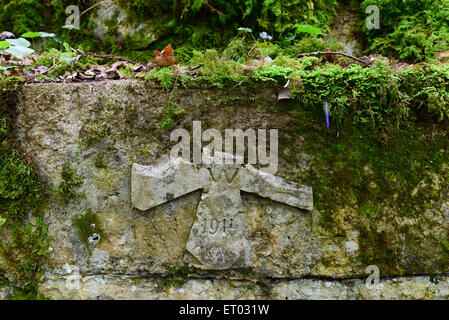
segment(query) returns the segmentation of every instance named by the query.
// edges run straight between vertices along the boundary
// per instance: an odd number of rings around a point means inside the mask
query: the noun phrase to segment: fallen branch
[[[201,63],[196,66],[192,67],[187,71],[193,71],[197,69],[198,69],[204,65]]]
[[[101,1],[90,7],[82,12],[79,16],[80,17],[84,14],[91,10],[97,6],[105,2],[109,2],[111,1],[104,0],[102,1]]]
[[[366,61],[346,53],[342,52],[333,52],[328,51],[324,52],[319,52],[303,53],[296,55],[295,58],[307,57],[310,56],[329,55],[339,55],[344,56],[348,58],[352,59],[362,64],[368,65],[373,63],[370,61]]]
[[[220,10],[218,10],[210,5],[208,0],[206,0],[205,5],[209,8],[212,13],[215,13],[219,15],[220,16],[224,15],[223,14]]]
[[[120,56],[108,55],[103,55],[90,52],[84,53],[80,50],[71,48],[71,50],[77,53],[82,56],[87,56],[87,55],[99,58],[111,60],[118,60],[125,61],[129,63],[139,65],[139,63],[133,61]]]

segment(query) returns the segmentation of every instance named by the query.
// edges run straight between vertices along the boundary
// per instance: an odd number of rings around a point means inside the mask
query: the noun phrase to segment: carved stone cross
[[[203,269],[216,270],[247,267],[252,265],[251,249],[247,234],[246,224],[244,220],[244,208],[240,191],[256,194],[263,197],[298,208],[311,211],[313,207],[313,195],[311,187],[289,184],[279,177],[268,174],[256,169],[252,165],[226,164],[218,163],[212,160],[209,165],[195,165],[180,158],[175,158],[159,166],[145,166],[133,163],[131,181],[131,200],[133,207],[145,211],[179,197],[197,190],[202,189],[202,195],[196,211],[196,217],[187,243],[186,248],[199,262],[198,267]],[[224,157],[235,158],[231,155],[222,153]]]

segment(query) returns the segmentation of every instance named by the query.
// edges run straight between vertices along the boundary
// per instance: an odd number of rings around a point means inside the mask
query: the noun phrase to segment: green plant
[[[20,38],[16,39],[7,39],[4,41],[0,42],[0,48],[3,48],[6,53],[9,53],[14,56],[18,58],[23,58],[28,55],[35,52],[33,49],[29,48],[31,44],[29,41],[23,38]]]
[[[169,67],[162,67],[160,68],[155,68],[150,71],[148,76],[148,80],[150,79],[154,79],[160,82],[164,89],[168,90],[169,89],[173,86],[175,79]]]
[[[175,125],[175,120],[174,122],[173,117],[179,116],[185,112],[183,109],[176,108],[174,103],[171,99],[169,102],[169,106],[162,111],[164,118],[158,125],[158,129],[162,131],[168,130],[172,129]]]
[[[193,56],[190,62],[193,65],[202,64],[201,70],[202,76],[193,80],[193,82],[209,84],[221,88],[227,85],[241,84],[249,79],[248,75],[245,74],[243,65],[232,60],[221,59],[217,50],[208,49],[204,52],[196,51],[193,52]]]
[[[0,253],[4,262],[6,267],[14,274],[21,287],[16,289],[18,292],[22,292],[27,298],[38,298],[39,296],[37,289],[40,279],[44,271],[43,267],[44,259],[49,252],[50,238],[47,237],[48,226],[44,221],[43,217],[37,216],[35,224],[29,223],[23,226],[9,225],[8,231],[12,237],[8,240],[4,239],[0,240]]]
[[[105,155],[103,154],[97,154],[95,158],[95,167],[99,168],[103,168],[106,169],[107,167],[107,162],[105,160]]]
[[[366,0],[361,3],[362,13],[370,5],[375,5],[379,7],[382,17],[380,30],[369,30],[364,26],[362,29],[366,38],[369,52],[376,53],[381,53],[385,55],[393,55],[400,58],[416,62],[419,61],[429,61],[434,59],[434,53],[442,51],[449,50],[449,2],[444,0],[422,0],[406,1],[384,0],[380,1],[374,0]]]
[[[278,39],[286,38],[296,34],[300,31],[316,31],[316,28],[328,29],[334,15],[337,1],[312,0],[314,1],[296,0],[281,1],[275,0],[258,1],[220,0],[212,2],[205,0],[155,1],[132,0],[134,1],[121,1],[122,5],[127,7],[131,13],[140,18],[151,18],[164,17],[166,23],[160,23],[158,30],[160,34],[170,34],[175,42],[189,43],[197,48],[209,45],[208,47],[223,47],[240,31],[253,31],[254,35],[264,31]]]
[[[188,277],[191,272],[189,268],[185,267],[175,268],[177,267],[172,266],[168,266],[167,269],[167,274],[163,276],[160,278],[165,288],[167,288],[173,285],[177,286],[178,287],[182,287],[187,281]]]
[[[22,34],[20,38],[16,39],[7,39],[3,41],[0,41],[0,52],[3,51],[9,53],[15,57],[19,58],[23,58],[35,52],[34,49],[30,49],[31,43],[24,38],[31,38],[34,42],[34,38],[39,37],[43,38],[52,37],[56,36],[52,33],[40,32],[27,32]]]
[[[48,252],[50,239],[46,236],[48,227],[44,222],[42,212],[45,208],[47,197],[47,192],[39,179],[30,162],[19,150],[11,122],[13,121],[10,110],[10,102],[14,102],[13,95],[22,87],[23,79],[16,77],[0,78],[0,208],[0,227],[2,234],[0,241],[0,255],[4,264],[0,266],[1,271],[8,270],[9,279],[6,284],[14,287],[14,299],[22,298],[33,299],[43,298],[38,292],[37,288],[43,269],[43,262]],[[25,217],[32,215],[36,215],[36,223],[24,223]],[[2,284],[6,283],[1,279]]]
[[[78,176],[75,170],[71,167],[69,163],[65,162],[63,166],[61,174],[61,181],[59,186],[56,190],[55,193],[67,201],[68,199],[80,197],[74,189],[74,188],[79,186],[84,183],[84,178]]]
[[[380,63],[373,68],[364,68],[354,65],[347,69],[339,67],[332,67],[328,69],[319,68],[312,71],[297,70],[290,76],[297,81],[298,85],[293,88],[293,95],[308,108],[322,112],[325,101],[329,102],[329,111],[333,125],[339,127],[346,121],[351,121],[356,124],[372,124],[380,128],[393,125],[398,126],[414,120],[413,116],[418,115],[420,110],[425,110],[430,116],[434,116],[441,121],[449,117],[449,98],[448,93],[449,66],[434,66],[402,71],[394,71]]]
[[[97,241],[99,242],[105,239],[105,234],[100,221],[97,214],[90,209],[88,209],[85,215],[75,216],[72,220],[72,225],[77,229],[77,233],[82,243],[84,243],[89,253],[90,253],[90,245],[91,241]]]
[[[94,124],[89,127],[85,130],[81,139],[81,143],[84,147],[88,147],[92,144],[99,141],[107,136],[109,132],[109,128],[105,125],[100,125]]]
[[[8,144],[13,143],[8,139],[3,139],[4,144],[0,143],[0,210],[6,219],[6,226],[20,224],[25,216],[31,211],[38,212],[44,197],[43,187],[33,169],[30,165],[29,166],[15,148]]]

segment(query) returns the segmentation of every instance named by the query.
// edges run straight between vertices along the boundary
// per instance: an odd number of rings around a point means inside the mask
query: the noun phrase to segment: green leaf
[[[13,68],[17,68],[17,66],[0,66],[0,71],[1,71],[7,70]]]
[[[3,218],[0,214],[0,230],[1,232],[2,227],[6,222],[6,218]]]
[[[185,110],[178,108],[172,110],[173,115],[180,115],[185,113]]]
[[[40,33],[42,38],[51,37],[55,37],[55,34],[54,33],[50,33],[44,32],[40,31],[42,32],[38,32]]]
[[[31,44],[29,41],[23,38],[18,38],[20,39],[6,39],[6,40],[10,45],[20,47],[28,48]]]
[[[18,46],[13,46],[4,51],[8,53],[9,53],[16,57],[20,58],[24,58],[26,56],[35,52],[34,50],[29,48]]]
[[[298,33],[303,32],[310,34],[318,34],[322,33],[321,30],[315,27],[308,25],[302,25],[298,26],[297,30]]]
[[[23,34],[22,33],[21,37],[26,38],[35,38],[40,37],[42,36],[40,32],[27,32]]]
[[[70,45],[66,42],[64,42],[63,45],[66,51],[66,52],[70,52]]]
[[[81,56],[79,55],[75,57],[60,56],[62,57],[60,57],[60,61],[61,61],[67,64],[71,64],[74,61],[78,60]]]
[[[239,26],[238,31],[244,31],[250,33],[252,32],[252,29],[245,27],[240,27]]]
[[[10,45],[7,41],[0,41],[0,49],[8,48]]]

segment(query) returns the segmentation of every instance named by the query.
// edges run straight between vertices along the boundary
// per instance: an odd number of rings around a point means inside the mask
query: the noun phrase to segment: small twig
[[[212,13],[215,13],[219,15],[220,16],[224,15],[223,14],[223,12],[220,12],[222,11],[216,9],[210,5],[208,0],[206,0],[205,5],[209,8]]]
[[[319,52],[303,53],[296,55],[295,58],[306,57],[310,56],[329,55],[341,55],[354,60],[362,64],[368,65],[373,63],[370,61],[366,61],[346,53],[342,52],[333,52],[328,51],[324,52]]]
[[[97,3],[89,8],[83,11],[79,16],[80,17],[84,14],[91,10],[97,6],[103,3],[104,2],[108,2],[108,0],[105,0],[101,1]]]
[[[257,47],[257,44],[256,44],[249,50],[248,55],[249,56],[253,50]]]
[[[52,67],[51,67],[47,70],[38,74],[36,74],[33,76],[26,79],[30,80],[33,80],[37,78],[38,76],[47,74],[49,72],[55,68],[57,66],[54,64],[53,63]]]
[[[71,50],[81,55],[82,56],[90,55],[91,56],[104,59],[115,60],[120,60],[128,62],[132,64],[136,64],[139,65],[139,63],[133,61],[120,56],[106,55],[102,55],[90,52],[84,53],[80,50],[71,48]]]
[[[172,90],[169,96],[168,103],[170,104],[171,99],[177,84],[180,71],[179,69],[179,65],[177,65],[177,73],[174,85],[173,86]]]
[[[201,63],[199,64],[198,65],[193,67],[189,69],[189,71],[193,71],[197,69],[198,69],[204,65]]]

